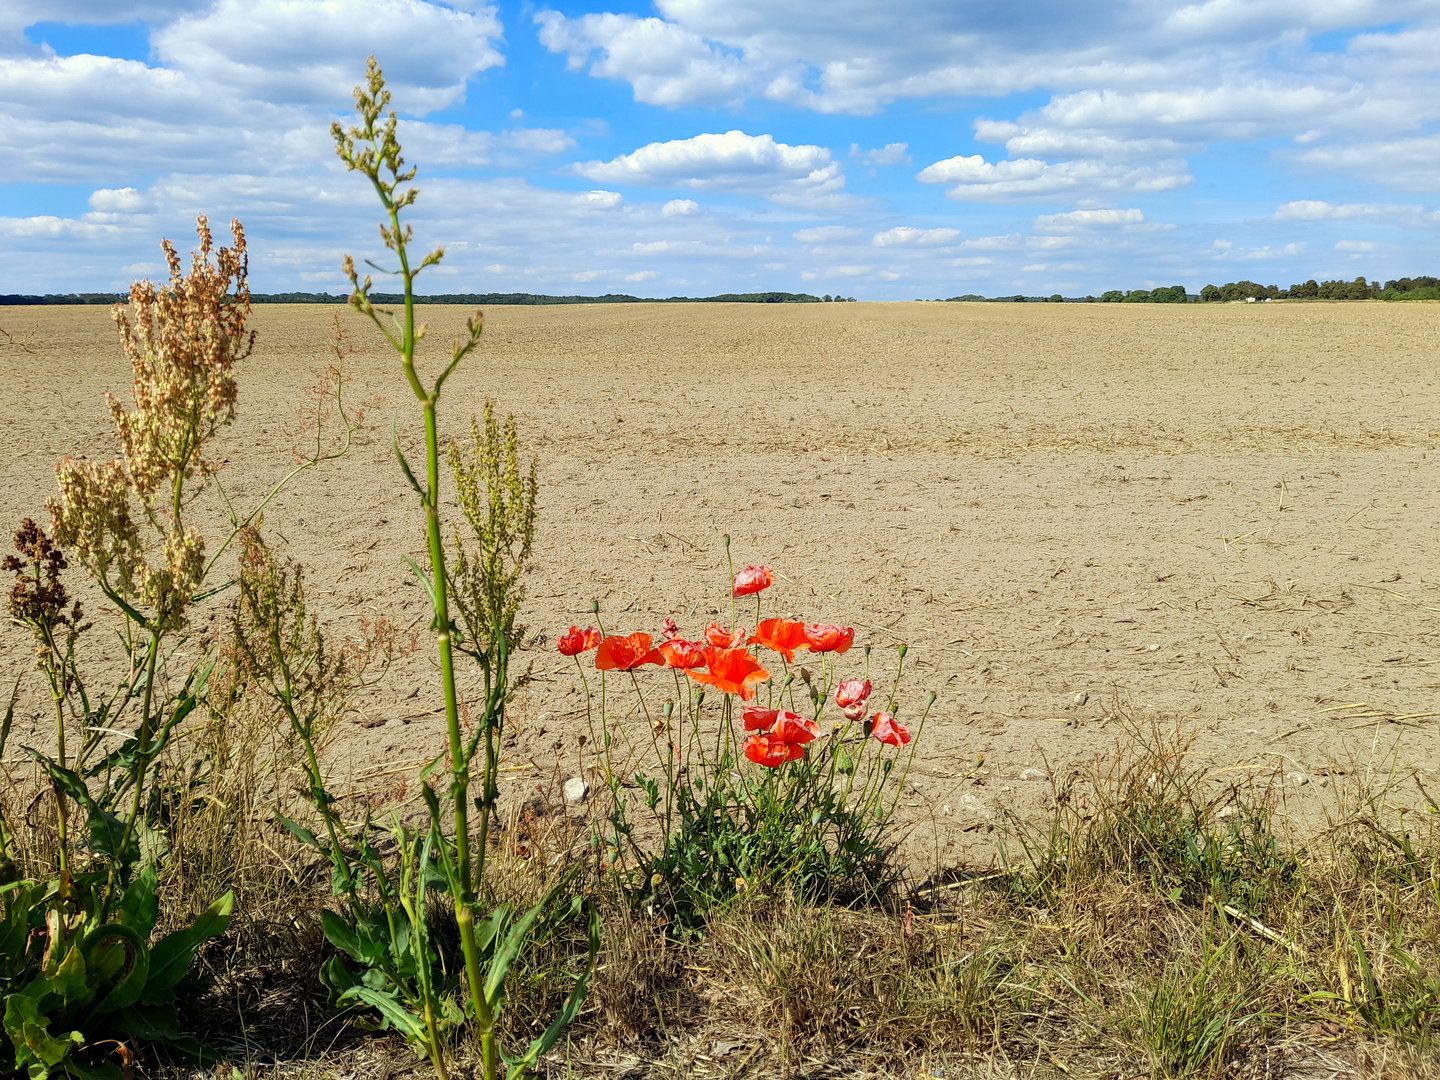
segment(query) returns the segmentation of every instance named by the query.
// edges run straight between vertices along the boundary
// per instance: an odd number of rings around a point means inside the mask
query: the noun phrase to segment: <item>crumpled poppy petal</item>
[[[658,650],[651,648],[652,637],[647,633],[638,632],[625,636],[613,636],[604,638],[599,644],[596,655],[595,664],[597,670],[631,670],[644,664],[662,664],[666,661]]]
[[[747,644],[760,644],[778,653],[788,662],[793,662],[795,650],[808,647],[804,622],[775,618],[762,621],[757,627],[755,634],[749,638]]]
[[[755,594],[771,586],[774,580],[774,573],[772,568],[768,566],[752,566],[745,568],[735,574],[733,588],[733,593],[736,597]]]
[[[811,742],[820,735],[820,728],[816,721],[791,712],[780,712],[776,719],[773,734],[788,744],[795,745]]]

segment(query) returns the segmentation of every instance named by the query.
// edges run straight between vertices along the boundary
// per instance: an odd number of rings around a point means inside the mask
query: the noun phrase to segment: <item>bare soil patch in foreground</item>
[[[1219,777],[1280,784],[1287,807],[1308,818],[1348,774],[1418,766],[1423,781],[1440,765],[1440,593],[1430,561],[1438,527],[1440,306],[1416,303],[1155,307],[947,304],[611,306],[489,309],[483,347],[451,382],[443,413],[449,434],[460,434],[487,394],[518,419],[523,442],[541,458],[541,530],[525,619],[537,678],[522,704],[509,782],[528,792],[538,779],[578,767],[579,680],[550,644],[598,596],[610,630],[656,629],[668,614],[694,633],[719,609],[725,586],[721,534],[732,535],[738,561],[773,564],[781,575],[766,610],[855,625],[883,677],[899,641],[910,645],[902,707],[913,718],[928,689],[938,693],[906,802],[913,856],[934,866],[983,853],[1005,808],[1029,813],[1052,794],[1035,769],[1064,780],[1110,750],[1123,721],[1196,724]],[[305,475],[265,516],[278,551],[304,561],[322,618],[343,628],[370,614],[422,626],[425,601],[399,557],[422,548],[415,504],[389,452],[389,417],[398,409],[400,443],[413,451],[420,433],[398,369],[357,315],[342,313],[359,353],[350,361],[354,396],[384,399],[350,459]],[[129,376],[104,308],[0,309],[0,324],[16,333],[35,328],[32,352],[0,351],[0,419],[8,444],[0,485],[6,521],[40,513],[60,457],[115,453],[101,391],[125,392]],[[240,500],[256,496],[289,462],[294,407],[327,357],[334,307],[259,307],[257,352],[242,367],[240,420],[223,439],[226,487]],[[443,721],[426,649],[365,701],[336,763],[359,785],[391,784],[441,746]],[[427,308],[433,364],[468,311]],[[27,645],[8,627],[2,640],[7,671],[25,663]],[[44,738],[41,702],[32,696],[16,725]]]

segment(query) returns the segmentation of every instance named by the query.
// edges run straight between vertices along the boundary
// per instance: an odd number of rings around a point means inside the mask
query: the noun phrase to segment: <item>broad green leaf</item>
[[[147,938],[153,930],[158,914],[158,878],[154,865],[145,867],[128,887],[120,902],[119,921],[136,931],[143,938]]]
[[[548,898],[528,911],[520,920],[510,927],[499,947],[492,956],[483,993],[492,1007],[497,1006],[503,994],[503,982],[511,964],[523,947],[531,927],[548,905]]]
[[[322,912],[322,926],[325,937],[333,945],[358,961],[364,959],[364,951],[353,927],[336,913],[327,909]]]
[[[121,924],[106,924],[88,934],[82,944],[87,962],[105,981],[114,980],[114,986],[95,1008],[96,1014],[103,1014],[133,1004],[138,1001],[146,985],[150,962],[150,953],[145,941],[135,929]]]
[[[378,991],[362,986],[352,991],[355,997],[374,1008],[412,1043],[427,1044],[427,1039],[423,1021],[403,1006],[392,994]]]
[[[5,998],[4,1028],[15,1048],[17,1066],[25,1066],[31,1075],[45,1076],[60,1063],[77,1044],[74,1038],[80,1034],[72,1031],[66,1038],[56,1038],[49,1033],[48,1018],[41,1014],[37,1001],[29,993],[14,993]],[[41,1066],[38,1075],[34,1066]]]
[[[151,950],[149,979],[143,998],[147,1003],[152,1000],[163,1001],[168,991],[183,978],[190,966],[195,948],[206,940],[223,932],[228,926],[233,909],[233,892],[227,892],[196,919],[190,927],[172,933],[161,939]]]

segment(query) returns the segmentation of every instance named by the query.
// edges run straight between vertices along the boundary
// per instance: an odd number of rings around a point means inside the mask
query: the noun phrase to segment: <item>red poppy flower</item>
[[[768,566],[749,566],[734,575],[733,594],[738,597],[757,593],[771,586],[774,580],[774,573],[772,568]]]
[[[742,713],[744,728],[747,732],[768,731],[774,724],[780,714],[779,710],[769,709],[756,705],[748,705],[743,708]]]
[[[667,641],[671,641],[679,638],[680,634],[678,626],[673,617],[667,617],[662,624],[662,637]]]
[[[911,739],[910,731],[890,714],[885,712],[878,712],[873,718],[873,723],[871,735],[880,742],[897,747],[905,746]]]
[[[814,653],[831,652],[842,654],[849,650],[855,637],[853,628],[845,628],[828,624],[811,624],[804,627],[804,635],[809,649]]]
[[[663,642],[658,646],[658,650],[668,667],[678,669],[689,669],[703,666],[705,662],[704,648],[699,644],[676,637]]]
[[[604,638],[599,644],[595,662],[597,670],[631,670],[643,664],[664,664],[664,658],[659,651],[651,647],[652,637],[645,633],[634,633],[627,636],[612,636]]]
[[[737,693],[745,702],[753,699],[755,685],[769,678],[769,672],[762,666],[743,648],[719,648],[711,646],[704,649],[708,671],[703,673],[692,670],[687,672],[690,678],[701,683],[715,686],[721,693]]]
[[[787,762],[804,756],[804,750],[800,745],[790,744],[769,734],[753,734],[744,741],[743,752],[748,759],[767,768],[775,768]]]
[[[775,618],[762,621],[758,626],[755,634],[748,639],[748,644],[760,644],[778,653],[788,662],[793,662],[795,650],[808,647],[805,625],[801,622]]]
[[[818,722],[787,711],[779,713],[772,734],[789,744],[801,744],[811,742],[820,735]]]
[[[864,715],[872,687],[869,680],[852,680],[839,681],[834,695],[835,701],[849,720],[858,722]]]
[[[601,640],[600,632],[593,626],[582,631],[573,624],[568,633],[561,636],[557,641],[557,648],[560,653],[567,656],[573,656],[588,651],[597,647]]]
[[[710,644],[718,648],[726,649],[739,647],[745,644],[747,632],[743,627],[733,633],[727,630],[719,621],[710,623],[705,632],[705,637]]]

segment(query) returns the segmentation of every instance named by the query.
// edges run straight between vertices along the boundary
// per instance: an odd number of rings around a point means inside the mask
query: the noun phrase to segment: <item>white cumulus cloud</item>
[[[1020,200],[1059,196],[1079,196],[1093,193],[1118,191],[1148,193],[1173,190],[1189,184],[1193,179],[1183,161],[1166,162],[1150,165],[1084,160],[1050,163],[1034,158],[1009,159],[991,163],[978,155],[958,156],[933,163],[916,175],[922,183],[953,184],[945,194],[953,199],[983,201]]]
[[[830,150],[816,145],[791,145],[775,141],[771,134],[752,136],[736,129],[720,134],[702,134],[686,139],[652,143],[609,161],[592,161],[575,165],[575,171],[589,179],[607,183],[731,192],[756,195],[787,205],[811,205],[836,199],[846,183],[839,165],[831,160]]]
[[[901,226],[873,235],[872,244],[877,247],[900,246],[917,246],[926,247],[950,245],[961,236],[961,231],[950,228],[931,228],[927,229],[905,226]]]

